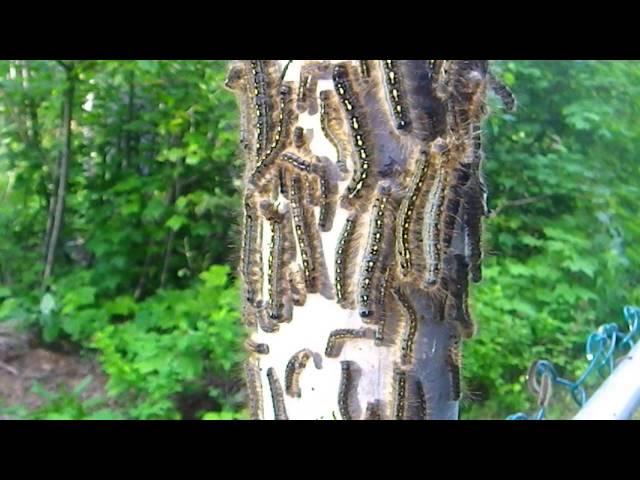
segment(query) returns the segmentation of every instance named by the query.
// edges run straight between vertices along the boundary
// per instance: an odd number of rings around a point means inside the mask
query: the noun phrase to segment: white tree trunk
[[[466,303],[469,271],[476,282],[480,277],[480,219],[484,205],[479,127],[483,115],[485,94],[490,80],[486,61],[291,61],[280,84],[285,61],[244,61],[232,63],[227,84],[237,95],[242,114],[242,141],[247,157],[244,236],[240,272],[244,281],[244,319],[249,328],[247,376],[252,416],[262,419],[457,419],[460,394],[461,342],[474,334]],[[339,255],[343,230],[355,225],[353,242],[343,244],[344,255]],[[336,270],[345,271],[343,283],[336,284]],[[337,119],[324,130],[322,121]]]

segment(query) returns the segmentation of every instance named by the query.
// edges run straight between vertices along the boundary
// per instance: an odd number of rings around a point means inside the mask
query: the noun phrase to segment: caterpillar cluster
[[[295,322],[295,307],[304,307],[310,295],[320,294],[346,310],[355,311],[363,327],[346,326],[326,332],[324,357],[340,361],[340,381],[335,392],[340,418],[398,419],[431,418],[430,393],[420,374],[421,338],[430,322],[451,326],[445,362],[451,378],[451,401],[460,398],[461,344],[476,332],[468,305],[468,284],[482,279],[482,222],[487,213],[481,130],[487,112],[486,95],[492,90],[509,110],[515,109],[514,95],[490,72],[487,60],[365,60],[336,63],[317,61],[303,63],[297,85],[283,81],[284,73],[276,61],[249,60],[232,63],[225,85],[235,93],[240,107],[241,147],[246,157],[243,227],[239,272],[243,281],[245,324],[261,333],[278,334],[283,323]],[[394,367],[387,380],[387,393],[356,408],[357,362],[343,357],[343,344],[362,340],[389,351]],[[276,417],[286,418],[286,398],[301,398],[299,379],[313,353],[299,346],[284,369],[284,390],[272,368],[266,374]],[[301,114],[318,115],[320,131],[336,154],[333,159],[315,154],[310,146],[313,132],[297,125]],[[329,281],[324,249],[334,247],[333,282]],[[255,355],[268,355],[269,349],[265,343],[249,342],[246,347]],[[254,391],[251,414],[258,415],[259,406]],[[321,80],[331,83],[334,88],[317,91]],[[420,298],[427,299],[428,309],[417,304]],[[322,245],[326,238],[334,239],[335,245]]]

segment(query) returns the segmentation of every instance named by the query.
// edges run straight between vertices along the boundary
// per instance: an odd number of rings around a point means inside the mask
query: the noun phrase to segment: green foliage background
[[[63,69],[54,61],[4,61],[0,63],[0,320],[17,320],[36,329],[46,343],[94,352],[108,378],[108,399],[79,400],[79,392],[41,392],[49,403],[37,411],[13,410],[25,418],[244,418],[239,373],[242,337],[234,278],[241,166],[237,150],[237,113],[234,99],[223,87],[226,61],[76,61],[77,80],[72,128],[72,158],[62,243],[47,294],[40,287],[47,213],[61,147],[61,103],[66,81]],[[564,376],[575,377],[584,366],[583,345],[587,334],[600,323],[621,320],[622,305],[640,302],[638,279],[640,224],[634,219],[638,209],[640,66],[637,61],[500,61],[493,66],[518,97],[518,112],[507,115],[493,98],[493,112],[485,126],[486,172],[492,216],[486,223],[484,281],[472,289],[472,310],[479,325],[478,335],[465,349],[465,397],[462,418],[503,418],[511,412],[534,408],[523,381],[531,361],[542,356],[555,361]],[[557,405],[556,415],[570,415],[570,403]]]

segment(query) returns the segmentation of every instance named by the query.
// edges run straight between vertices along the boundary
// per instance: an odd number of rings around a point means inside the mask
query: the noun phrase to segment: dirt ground
[[[63,386],[71,390],[90,375],[92,380],[88,387],[82,392],[82,398],[88,398],[97,395],[103,395],[106,378],[96,361],[91,358],[51,350],[37,344],[30,335],[17,331],[11,324],[3,322],[0,326],[0,407],[11,407],[19,405],[28,409],[36,408],[44,404],[44,399],[32,391],[33,383],[37,382],[48,391],[56,392]],[[0,419],[7,419],[0,414]]]

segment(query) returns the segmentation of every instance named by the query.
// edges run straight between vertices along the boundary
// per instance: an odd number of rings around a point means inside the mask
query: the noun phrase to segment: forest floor
[[[46,391],[54,393],[61,391],[69,392],[89,376],[93,379],[80,395],[82,399],[104,395],[106,377],[95,360],[85,355],[56,351],[34,341],[32,336],[13,329],[11,325],[3,322],[0,326],[0,408],[5,409],[19,406],[28,410],[37,409],[46,403],[46,399],[34,392],[33,387],[36,382]],[[0,411],[0,420],[9,418]]]

